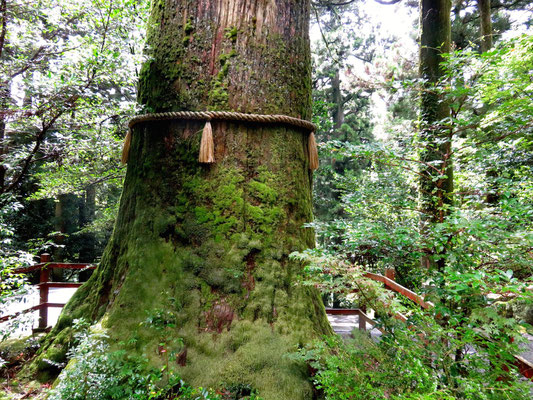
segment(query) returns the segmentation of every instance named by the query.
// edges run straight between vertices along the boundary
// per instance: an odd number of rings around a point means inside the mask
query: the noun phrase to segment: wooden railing
[[[40,271],[39,278],[39,283],[36,285],[39,289],[39,304],[14,314],[0,317],[0,323],[4,322],[26,313],[39,310],[39,318],[38,327],[32,331],[37,332],[46,331],[48,327],[48,308],[61,308],[66,305],[63,303],[52,303],[48,302],[49,292],[49,288],[79,288],[83,283],[75,282],[50,282],[50,272],[54,269],[85,270],[91,270],[96,268],[94,264],[76,263],[61,263],[51,262],[50,255],[45,253],[40,256],[40,263],[27,267],[17,269],[13,272],[22,274],[36,271]]]
[[[50,261],[50,254],[41,254],[40,263],[27,267],[16,269],[15,273],[27,273],[39,270],[40,274],[39,284],[35,285],[39,288],[40,298],[39,304],[12,315],[4,316],[0,317],[0,323],[7,321],[20,315],[32,311],[39,310],[39,321],[38,328],[34,329],[35,332],[48,330],[48,308],[61,308],[66,305],[63,303],[52,303],[48,302],[49,288],[79,288],[83,283],[75,282],[50,282],[50,271],[55,268],[59,269],[82,270],[91,270],[96,268],[95,264],[75,263],[55,263]],[[383,283],[385,287],[406,297],[425,309],[431,308],[433,304],[424,300],[424,298],[394,281],[394,275],[389,269],[385,276],[373,273],[365,273],[364,276],[369,279]],[[327,308],[326,313],[332,315],[354,315],[358,316],[358,329],[366,331],[366,323],[374,327],[377,323],[366,314],[365,307],[357,309],[343,309]],[[515,364],[522,375],[533,381],[533,364],[522,357],[515,355]],[[396,314],[395,317],[406,322],[406,317],[400,314]],[[380,331],[384,332],[382,329],[378,328]]]
[[[386,270],[386,276],[369,272],[364,274],[365,277],[378,282],[382,282],[386,288],[396,292],[408,298],[423,308],[428,309],[434,306],[431,302],[425,301],[423,297],[406,288],[394,281],[394,274],[393,270]],[[332,315],[358,315],[358,329],[365,331],[367,323],[374,327],[377,323],[366,315],[366,310],[358,309],[340,309],[326,308],[326,313]],[[533,381],[533,363],[518,355],[514,355],[514,364],[523,376]],[[407,318],[401,314],[397,313],[392,316],[398,319],[406,322]],[[382,329],[379,330],[384,333]]]

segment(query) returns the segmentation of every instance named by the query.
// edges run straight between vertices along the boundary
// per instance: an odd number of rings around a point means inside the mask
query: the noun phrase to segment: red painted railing
[[[81,270],[94,269],[97,267],[92,264],[76,263],[59,263],[51,262],[49,254],[45,253],[40,256],[40,263],[27,267],[17,269],[13,272],[22,274],[40,270],[39,283],[36,285],[39,289],[39,304],[14,314],[0,317],[0,323],[4,322],[26,313],[39,310],[39,320],[38,327],[33,331],[45,331],[48,327],[48,308],[62,308],[66,304],[60,303],[48,303],[49,288],[79,288],[83,283],[73,282],[50,282],[50,271],[54,269],[62,269]]]
[[[433,303],[425,301],[423,297],[406,288],[394,281],[394,274],[393,270],[386,270],[386,276],[368,272],[364,274],[365,277],[378,282],[382,282],[385,286],[385,287],[402,295],[408,298],[423,308],[426,309],[433,307]],[[377,323],[371,319],[360,309],[333,309],[327,308],[325,313],[332,315],[357,315],[359,319],[358,329],[362,330],[366,330],[366,322],[373,326]],[[514,355],[514,363],[515,365],[523,376],[533,381],[533,364],[519,355]],[[394,317],[405,322],[408,320],[403,314],[396,313]]]
[[[50,255],[45,253],[41,255],[40,263],[27,267],[17,269],[15,273],[27,273],[40,270],[40,280],[38,285],[40,294],[40,304],[34,306],[12,315],[0,317],[0,323],[4,322],[17,316],[32,311],[39,310],[39,326],[33,331],[45,331],[48,327],[48,308],[62,308],[66,304],[60,303],[48,303],[49,287],[62,288],[78,288],[83,283],[73,282],[50,282],[50,271],[55,268],[62,269],[94,269],[97,267],[92,264],[76,263],[55,263],[50,261]],[[432,307],[432,303],[425,301],[423,297],[406,288],[394,281],[394,274],[392,270],[386,270],[386,276],[373,273],[365,273],[364,276],[372,280],[383,283],[385,287],[402,295],[408,298],[425,309]],[[366,330],[366,323],[375,326],[376,322],[367,316],[364,309],[333,309],[329,308],[325,311],[331,315],[357,315],[359,320],[358,328],[361,330]],[[515,355],[515,364],[522,375],[533,381],[533,364],[526,360],[522,357]],[[395,317],[406,322],[407,318],[401,314],[396,314]]]

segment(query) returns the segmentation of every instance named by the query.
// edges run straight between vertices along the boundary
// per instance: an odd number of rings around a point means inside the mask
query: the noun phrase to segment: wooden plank
[[[360,311],[359,309],[348,309],[330,308],[326,308],[326,313],[330,315],[358,315]]]
[[[92,270],[96,269],[96,265],[94,264],[78,263],[50,263],[46,266],[49,268],[68,269],[88,269]]]
[[[34,271],[39,270],[45,266],[47,265],[44,263],[39,263],[31,266],[18,268],[14,270],[14,273],[26,273]]]
[[[67,304],[65,303],[47,303],[39,305],[43,307],[54,308],[61,308],[65,306]]]
[[[34,286],[41,287],[45,286],[49,288],[51,288],[49,287],[56,288],[78,288],[83,285],[83,283],[71,282],[47,282],[43,283],[40,283]]]
[[[18,268],[13,271],[16,273],[27,273],[39,270],[45,267],[48,269],[54,268],[63,269],[71,269],[75,270],[80,269],[88,269],[92,270],[96,269],[96,264],[78,263],[57,263],[51,262],[49,263],[40,263],[30,266],[26,267]]]
[[[34,306],[14,314],[0,317],[0,323],[3,322],[4,322],[19,316],[28,312],[39,310],[40,310],[41,306],[40,304],[35,306]]]
[[[515,360],[515,364],[523,376],[533,381],[533,364],[528,361],[522,357],[518,355],[514,355]]]
[[[48,308],[61,308],[65,306],[67,304],[63,303],[50,303],[46,302],[48,303],[42,303],[31,307],[14,314],[0,317],[0,323],[5,322],[28,312],[40,310]]]

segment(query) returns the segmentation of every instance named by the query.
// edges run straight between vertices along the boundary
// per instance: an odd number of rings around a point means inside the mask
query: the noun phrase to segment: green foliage
[[[123,118],[133,111],[135,63],[139,61],[142,42],[142,24],[147,12],[145,2],[126,0],[110,3],[97,0],[88,2],[47,0],[39,1],[13,2],[18,4],[9,4],[6,37],[2,53],[1,82],[9,82],[5,88],[9,101],[2,110],[8,139],[5,143],[7,152],[3,161],[7,173],[0,192],[16,190],[33,165],[40,165],[36,159],[45,160],[48,174],[52,165],[60,170],[50,176],[41,176],[45,183],[53,182],[53,175],[57,181],[55,185],[43,185],[43,190],[53,190],[62,193],[78,190],[94,180],[117,178],[118,163],[114,162],[121,136],[115,136],[122,127]],[[70,174],[74,174],[70,180],[64,179]]]
[[[432,396],[425,398],[438,399],[454,399],[446,389],[440,389],[433,373],[422,363],[412,348],[395,347],[385,341],[377,345],[365,334],[355,333],[355,339],[346,342],[338,337],[326,337],[322,342],[317,342],[311,347],[300,351],[296,357],[306,362],[316,371],[313,378],[317,387],[323,391],[326,399],[346,400],[351,399],[391,399],[422,398],[418,395],[427,394]]]
[[[74,326],[76,333],[74,334],[75,346],[69,353],[70,361],[58,378],[58,382],[48,395],[49,400],[127,400],[162,400],[166,399],[199,400],[260,399],[253,394],[253,390],[239,387],[230,388],[217,392],[202,388],[193,388],[186,384],[169,366],[168,362],[160,369],[149,368],[147,360],[131,357],[124,350],[114,351],[108,343],[109,339],[105,332],[98,326],[90,328],[87,323],[82,320],[76,320]],[[170,357],[163,347],[160,353],[162,357]]]
[[[140,64],[142,48],[144,44],[144,27],[148,11],[148,1],[124,0],[110,2],[98,0],[83,2],[72,0],[18,1],[7,1],[4,30],[5,38],[0,46],[0,89],[2,96],[0,107],[0,139],[1,143],[0,193],[15,195],[11,198],[22,204],[15,221],[11,223],[19,247],[28,250],[27,241],[39,237],[44,241],[57,242],[53,218],[54,203],[43,199],[70,194],[84,196],[88,191],[95,200],[91,214],[76,230],[76,235],[61,244],[67,246],[67,257],[76,259],[80,252],[86,262],[90,251],[78,250],[80,242],[90,240],[101,243],[107,239],[111,231],[125,168],[119,164],[121,144],[127,119],[136,112],[135,95],[136,65]]]
[[[33,256],[27,252],[19,250],[14,242],[14,232],[10,222],[13,217],[21,207],[21,204],[11,199],[11,201],[6,201],[4,206],[0,206],[0,310],[4,313],[10,305],[20,300],[21,296],[28,293],[29,288],[26,280],[24,276],[15,272],[16,269],[32,264],[33,260]],[[32,319],[30,315],[20,315],[20,316],[10,320],[0,325],[0,342],[6,340],[14,331],[31,323]],[[3,362],[0,357],[0,364]],[[9,196],[4,194],[4,198]]]
[[[358,304],[374,310],[379,326],[384,332],[377,342],[358,331],[352,332],[356,339],[345,342],[338,338],[326,338],[300,351],[297,359],[307,362],[316,372],[314,376],[315,385],[324,391],[326,399],[393,398],[432,399],[501,399],[502,392],[514,399],[529,399],[529,385],[522,380],[513,363],[513,354],[520,352],[517,343],[523,342],[523,325],[503,314],[500,301],[486,295],[489,283],[497,281],[507,293],[519,292],[521,285],[513,279],[510,272],[487,276],[481,273],[459,274],[451,269],[442,275],[447,280],[431,287],[425,300],[434,301],[434,306],[426,310],[421,310],[393,295],[375,282],[365,278],[361,268],[326,255],[318,256],[319,250],[294,256],[307,263],[305,284],[320,287],[323,291],[351,296]],[[408,317],[405,323],[395,318],[398,312]]]
[[[451,106],[451,116],[437,123],[453,144],[451,154],[443,154],[432,163],[419,158],[422,151],[440,151],[433,138],[426,140],[399,123],[386,140],[357,145],[338,142],[330,142],[327,147],[334,154],[370,163],[356,179],[345,179],[343,186],[342,206],[349,218],[339,219],[328,225],[319,225],[323,235],[343,235],[335,246],[297,256],[308,264],[306,283],[351,299],[376,311],[380,323],[386,332],[377,344],[367,340],[364,350],[359,343],[347,345],[329,339],[299,353],[318,370],[314,380],[330,399],[385,398],[441,399],[525,399],[530,398],[530,388],[522,382],[512,360],[520,351],[517,345],[531,326],[509,312],[513,303],[531,304],[531,250],[533,243],[531,180],[532,94],[530,74],[533,61],[533,36],[522,36],[502,43],[493,50],[481,55],[469,50],[455,52],[446,58],[446,78],[432,89],[442,95]],[[382,271],[386,268],[394,268],[401,283],[422,293],[434,306],[422,311],[403,301],[394,300],[375,285],[368,284],[362,276],[364,270]],[[420,194],[420,180],[438,182],[447,177],[451,159],[454,170],[455,192],[447,194],[454,202],[443,202],[437,189]],[[434,202],[436,214],[427,214],[428,209],[420,205],[422,195]],[[394,320],[391,315],[398,312],[408,316],[406,325]],[[405,82],[403,91],[419,88],[420,81]]]
[[[344,400],[353,399],[432,399],[436,400],[467,399],[528,399],[530,394],[527,382],[520,381],[516,373],[508,374],[501,369],[503,352],[499,351],[494,344],[479,357],[471,352],[465,355],[462,363],[457,363],[451,356],[450,349],[442,345],[443,337],[450,337],[428,318],[424,318],[417,321],[430,324],[428,328],[421,330],[417,328],[406,330],[398,326],[393,333],[386,335],[377,343],[363,333],[354,332],[354,339],[344,341],[337,337],[327,337],[293,356],[300,360],[307,362],[314,372],[313,379],[317,388],[322,390],[326,399]],[[470,364],[468,370],[463,369],[464,364]],[[465,337],[463,344],[472,339]],[[428,334],[420,339],[421,332]]]

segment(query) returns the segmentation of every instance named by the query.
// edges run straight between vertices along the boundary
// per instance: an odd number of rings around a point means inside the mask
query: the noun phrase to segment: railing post
[[[366,331],[366,320],[362,314],[366,314],[367,309],[366,305],[360,305],[359,309],[359,313],[358,317],[359,321],[358,320],[359,330]]]
[[[390,280],[395,281],[395,269],[393,268],[389,268],[385,269],[385,277],[389,278]]]
[[[49,289],[47,285],[45,284],[49,282],[50,275],[50,271],[47,266],[43,266],[40,270],[40,277],[39,282],[41,285],[39,286],[40,292],[40,298],[39,300],[40,304],[48,303],[48,293]],[[43,330],[47,328],[48,324],[47,315],[48,317],[48,308],[46,305],[39,308],[39,320],[38,329]],[[50,263],[50,254],[46,253],[43,253],[40,258],[40,263]]]
[[[364,331],[366,331],[366,320],[364,319],[362,310],[359,309],[358,318],[358,326],[359,330]]]

